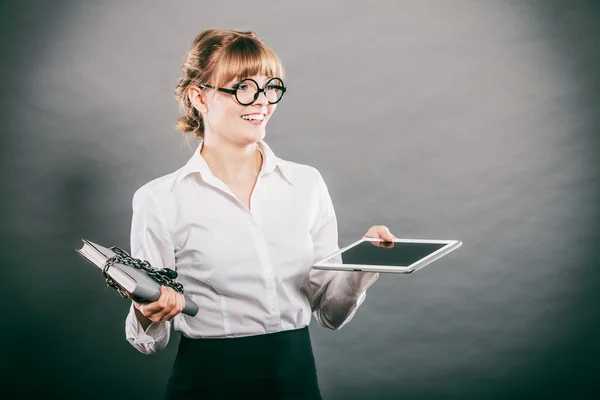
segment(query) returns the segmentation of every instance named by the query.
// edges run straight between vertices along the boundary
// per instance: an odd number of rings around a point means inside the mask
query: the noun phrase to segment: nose
[[[258,93],[258,97],[254,103],[252,104],[257,104],[262,106],[267,105],[269,104],[268,100],[266,96],[266,93],[263,89],[262,91]]]

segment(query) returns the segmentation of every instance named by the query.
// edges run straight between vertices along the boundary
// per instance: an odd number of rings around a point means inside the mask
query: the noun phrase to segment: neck
[[[262,157],[256,143],[252,143],[245,145],[241,145],[222,140],[217,137],[210,135],[205,137],[201,152],[201,154],[214,175],[226,183],[242,183],[255,180],[261,168],[262,162]]]

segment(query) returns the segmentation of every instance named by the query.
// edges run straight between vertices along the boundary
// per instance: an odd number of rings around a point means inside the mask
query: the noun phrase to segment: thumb
[[[386,226],[380,226],[378,230],[378,234],[380,237],[381,238],[387,241],[392,241],[396,238],[395,237]]]

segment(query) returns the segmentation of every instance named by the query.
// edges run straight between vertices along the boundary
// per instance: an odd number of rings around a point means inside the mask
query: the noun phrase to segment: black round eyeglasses
[[[277,104],[282,98],[287,89],[280,78],[273,78],[269,79],[263,88],[260,88],[257,82],[250,78],[246,78],[233,86],[233,89],[223,88],[217,88],[217,90],[225,93],[234,95],[238,103],[245,106],[253,104],[259,97],[260,93],[264,93],[270,105],[271,104]],[[199,85],[200,88],[205,88],[216,89],[212,86],[208,85]]]

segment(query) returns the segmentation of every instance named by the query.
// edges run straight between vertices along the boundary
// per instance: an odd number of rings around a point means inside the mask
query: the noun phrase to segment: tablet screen
[[[352,264],[373,265],[390,266],[407,267],[447,245],[449,243],[395,242],[379,242],[363,241],[341,253],[342,264]],[[334,260],[339,261],[339,255]]]

